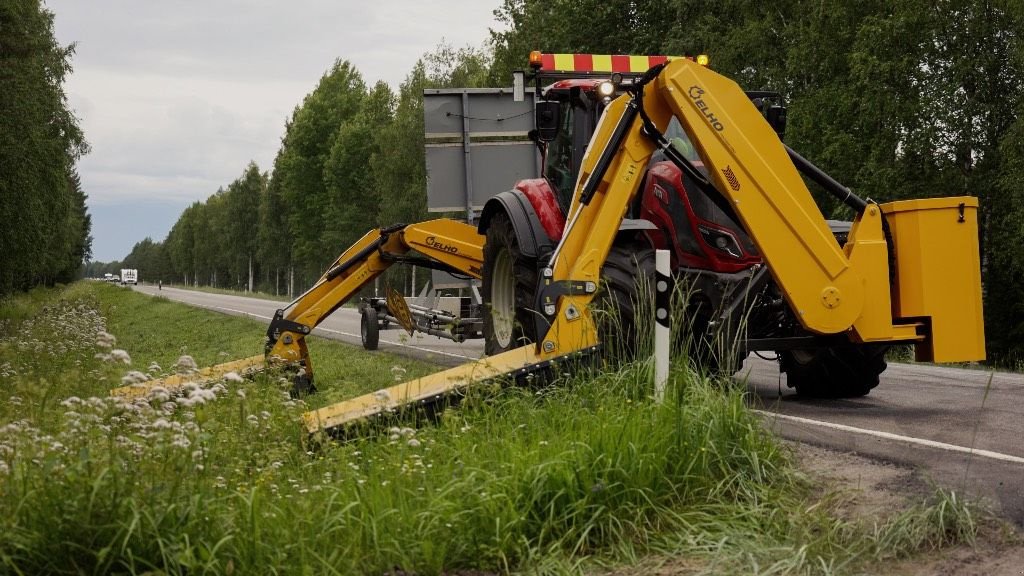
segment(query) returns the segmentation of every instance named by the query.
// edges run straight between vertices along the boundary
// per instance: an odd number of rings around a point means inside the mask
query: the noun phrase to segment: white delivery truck
[[[138,281],[137,277],[138,273],[137,269],[121,269],[120,283],[123,285],[131,284],[133,285],[137,285]]]

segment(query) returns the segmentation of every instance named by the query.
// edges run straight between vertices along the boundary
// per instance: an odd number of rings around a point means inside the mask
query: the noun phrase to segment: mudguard
[[[553,245],[529,199],[521,192],[517,190],[511,190],[497,194],[486,202],[477,227],[479,235],[485,235],[491,219],[497,212],[503,212],[508,215],[516,234],[521,253],[531,258],[537,258],[551,253]]]

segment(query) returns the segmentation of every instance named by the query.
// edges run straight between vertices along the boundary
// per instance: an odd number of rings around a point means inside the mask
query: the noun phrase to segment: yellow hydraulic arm
[[[473,226],[453,220],[438,219],[409,225],[397,225],[370,231],[338,257],[312,287],[276,313],[267,331],[267,342],[264,354],[207,368],[196,374],[175,376],[112,390],[112,394],[131,397],[142,395],[155,386],[174,389],[190,381],[218,378],[229,372],[249,372],[261,369],[265,362],[281,363],[298,368],[296,384],[300,391],[308,392],[312,389],[313,373],[305,337],[328,316],[345,303],[363,287],[395,263],[406,262],[455,272],[479,279],[481,275],[483,238]],[[420,256],[410,258],[413,251]]]
[[[267,331],[266,355],[269,362],[280,362],[301,368],[297,383],[301,389],[313,381],[313,372],[308,353],[305,337],[328,316],[347,301],[363,287],[377,277],[393,264],[404,260],[410,250],[426,256],[415,261],[436,268],[450,270],[479,279],[481,274],[483,237],[478,234],[475,227],[453,220],[439,219],[425,222],[372,230],[339,256],[318,281],[308,290],[283,309],[278,310]]]
[[[330,430],[401,407],[428,402],[459,391],[481,379],[525,374],[595,350],[599,344],[589,308],[617,231],[655,150],[669,145],[660,135],[673,115],[678,117],[693,141],[723,202],[737,214],[760,251],[792,310],[805,328],[816,334],[846,334],[851,342],[916,342],[919,357],[941,362],[984,359],[976,212],[977,200],[969,197],[907,201],[880,205],[864,202],[843,249],[839,246],[780,139],[736,83],[688,60],[680,58],[650,72],[630,94],[608,105],[584,158],[563,236],[542,276],[540,301],[551,326],[539,342],[305,414],[309,432]],[[890,252],[894,254],[895,269],[890,276]]]

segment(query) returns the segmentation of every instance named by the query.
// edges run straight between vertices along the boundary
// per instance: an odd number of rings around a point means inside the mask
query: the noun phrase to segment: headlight
[[[604,98],[611,97],[615,91],[615,87],[613,83],[609,81],[601,82],[597,87],[597,92],[600,96]]]
[[[730,233],[726,231],[712,228],[702,225],[698,225],[698,229],[704,241],[712,248],[725,253],[735,258],[741,258],[742,254],[740,247],[734,236]]]

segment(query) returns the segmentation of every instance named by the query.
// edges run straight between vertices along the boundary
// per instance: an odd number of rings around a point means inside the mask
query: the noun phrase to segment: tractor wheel
[[[366,306],[361,309],[361,317],[360,328],[362,345],[367,350],[377,350],[379,343],[379,330],[380,326],[376,309],[371,306]]]
[[[655,250],[639,244],[627,244],[612,247],[602,269],[602,289],[599,295],[595,312],[595,321],[605,357],[612,360],[627,362],[635,359],[643,347],[645,332],[652,333],[653,327],[655,261]]]
[[[534,340],[535,324],[538,312],[534,310],[538,276],[535,260],[523,255],[520,251],[515,231],[508,216],[502,212],[494,215],[488,228],[483,252],[484,260],[482,272],[483,330],[486,355],[493,355],[519,347]]]
[[[788,386],[796,388],[798,395],[813,398],[851,398],[864,396],[879,384],[879,376],[886,368],[885,353],[888,347],[880,345],[862,345],[860,346],[840,346],[828,348],[783,351],[779,353],[782,370],[788,374]]]

